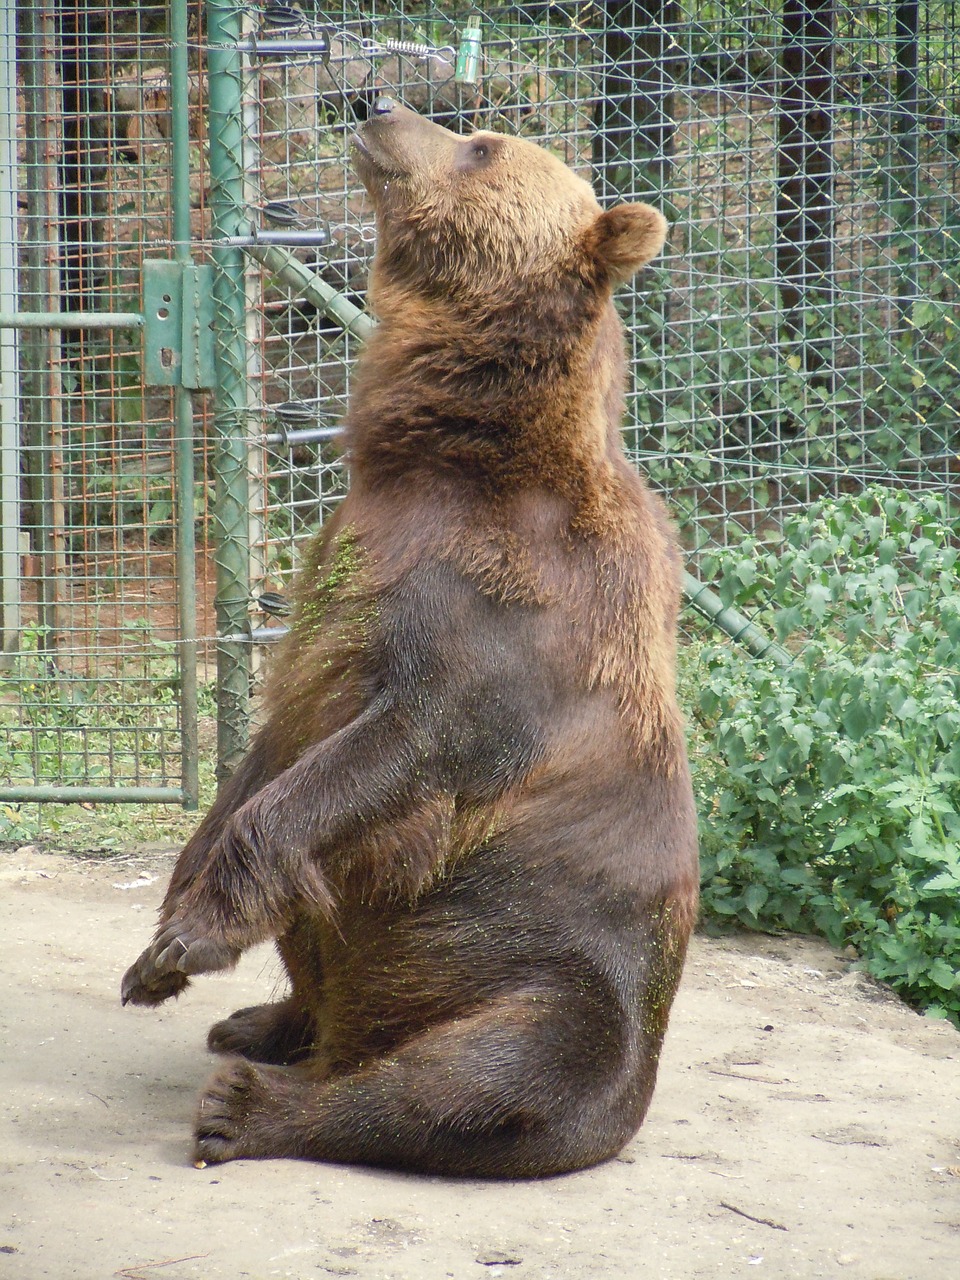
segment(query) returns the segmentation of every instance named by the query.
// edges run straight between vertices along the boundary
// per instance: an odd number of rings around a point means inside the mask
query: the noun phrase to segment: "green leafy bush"
[[[855,498],[825,502],[789,522],[777,544],[750,539],[707,558],[703,570],[725,602],[753,612],[795,656],[787,668],[755,660],[733,645],[703,642],[695,675],[693,760],[702,818],[703,903],[707,916],[748,925],[818,931],[836,944],[853,944],[868,970],[926,1012],[960,1022],[960,586],[957,569],[960,522],[950,522],[942,499],[873,489]]]

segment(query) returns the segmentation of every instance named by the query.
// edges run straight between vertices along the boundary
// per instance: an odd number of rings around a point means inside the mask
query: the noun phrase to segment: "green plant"
[[[960,588],[957,571],[960,522],[948,518],[944,501],[933,495],[912,496],[876,488],[854,498],[823,503],[787,523],[777,544],[750,539],[706,557],[702,568],[725,602],[754,612],[796,656],[786,669],[753,660],[733,646],[703,642],[697,653],[693,757],[702,816],[703,899],[706,916],[754,927],[816,930],[837,944],[856,946],[867,969],[920,1008],[960,1023]]]
[[[35,625],[24,629],[21,652],[13,659],[11,669],[0,673],[0,780],[9,783],[83,784],[164,781],[179,767],[179,673],[174,644],[155,638],[149,623],[141,619],[125,626],[134,644],[117,671],[116,683],[110,685],[58,671],[45,650],[46,632]],[[161,843],[173,846],[186,840],[198,823],[197,815],[170,804],[49,804],[0,802],[0,846],[38,840],[67,852],[106,853]],[[215,796],[215,686],[211,683],[199,687],[198,702],[202,748],[200,755],[200,810],[206,809]]]
[[[139,620],[122,626],[131,644],[118,659],[112,683],[60,669],[46,646],[46,628],[31,625],[23,630],[20,651],[11,658],[11,668],[0,675],[0,777],[9,782],[95,783],[132,773],[138,778],[165,777],[179,758],[178,688],[180,683],[174,644],[154,637],[149,622]]]

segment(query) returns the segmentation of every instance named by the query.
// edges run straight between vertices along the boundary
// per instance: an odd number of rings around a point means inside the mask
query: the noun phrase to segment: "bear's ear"
[[[645,203],[624,203],[609,209],[600,214],[587,232],[587,246],[593,257],[607,272],[614,283],[622,283],[629,279],[639,268],[657,255],[663,247],[669,225],[660,212]]]

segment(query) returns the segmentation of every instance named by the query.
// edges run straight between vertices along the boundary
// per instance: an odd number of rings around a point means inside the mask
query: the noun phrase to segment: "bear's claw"
[[[148,1006],[158,1005],[173,996],[178,996],[190,982],[185,974],[171,973],[161,976],[157,975],[148,983],[142,975],[141,966],[145,954],[126,971],[121,984],[121,1002],[124,1006],[130,1003],[135,1005]]]
[[[155,939],[125,974],[121,984],[121,1000],[123,1004],[154,1005],[180,993],[188,984],[190,975],[230,968],[238,959],[241,951],[221,940],[192,930],[182,920],[172,920],[160,929]]]

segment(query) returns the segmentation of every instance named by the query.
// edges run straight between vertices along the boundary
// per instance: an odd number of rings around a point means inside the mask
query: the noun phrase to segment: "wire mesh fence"
[[[0,671],[0,780],[6,797],[28,788],[80,787],[120,797],[182,798],[184,766],[178,575],[195,567],[176,564],[172,392],[147,386],[143,376],[140,300],[143,255],[171,237],[170,118],[166,6],[109,7],[40,1],[5,7],[8,25],[0,54],[7,68],[2,143],[14,197],[2,230],[11,289],[5,290],[3,583],[3,663]]]
[[[957,455],[957,362],[958,43],[954,8],[945,4],[659,4],[503,6],[482,13],[482,59],[475,84],[456,81],[456,54],[473,10],[419,4],[326,8],[310,24],[283,10],[266,10],[261,32],[328,36],[329,54],[258,59],[254,70],[262,212],[295,225],[330,228],[329,244],[299,256],[326,280],[359,301],[373,235],[345,161],[345,136],[376,90],[389,92],[447,124],[514,130],[552,148],[594,182],[603,200],[654,198],[675,223],[668,256],[624,295],[634,384],[628,401],[627,442],[638,463],[671,492],[691,551],[744,530],[769,530],[819,496],[848,492],[876,481],[943,490],[955,500],[960,471]],[[319,424],[334,424],[347,395],[352,342],[308,302],[266,285],[260,340],[264,401],[295,417],[298,405]],[[291,542],[341,490],[330,446],[295,434],[265,462],[261,571],[274,576],[294,563]],[[395,52],[394,40],[420,43],[420,54]]]
[[[183,641],[220,635],[221,760],[234,756],[246,730],[246,699],[261,630],[278,625],[257,603],[284,593],[302,542],[345,491],[335,432],[347,402],[373,236],[372,218],[348,165],[348,135],[384,91],[449,126],[515,131],[549,147],[593,182],[602,201],[653,199],[674,223],[667,255],[621,295],[632,374],[624,436],[631,455],[669,495],[695,567],[703,550],[750,532],[774,538],[784,519],[818,497],[858,492],[873,482],[939,491],[955,513],[960,485],[958,394],[960,358],[960,21],[951,2],[869,4],[799,0],[468,5],[369,1],[319,6],[190,4],[186,90],[171,94],[168,9],[33,1],[18,6],[18,42],[8,32],[6,136],[20,206],[7,220],[18,248],[19,311],[130,312],[130,326],[22,329],[5,369],[4,638],[11,655],[2,676],[2,781],[179,787],[183,765]],[[193,171],[185,199],[192,255],[218,269],[219,416],[208,424],[204,399],[193,402],[199,553],[186,563],[175,476],[176,393],[145,383],[140,281],[143,258],[176,256],[173,136],[180,127]],[[181,590],[187,577],[198,583],[199,616],[191,621]],[[10,359],[19,360],[19,393],[10,394]],[[10,459],[22,472],[10,492]]]

